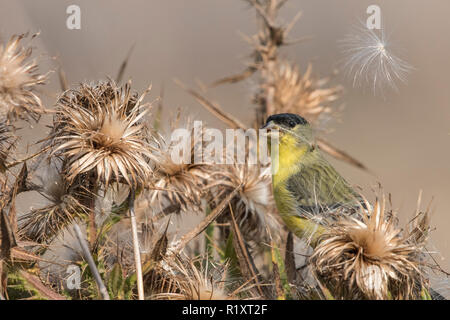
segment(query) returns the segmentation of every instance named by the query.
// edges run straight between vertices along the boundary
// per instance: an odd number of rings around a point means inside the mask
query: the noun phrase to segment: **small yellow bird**
[[[353,215],[357,213],[358,209],[365,206],[364,202],[361,197],[330,164],[322,155],[315,143],[312,130],[308,122],[299,115],[286,113],[269,116],[263,128],[268,130],[269,144],[278,143],[278,150],[271,148],[273,193],[278,210],[284,222],[293,233],[300,237],[310,236],[314,234],[320,234],[321,226],[326,221],[333,221],[342,214]],[[277,150],[279,154],[274,154],[273,150]]]

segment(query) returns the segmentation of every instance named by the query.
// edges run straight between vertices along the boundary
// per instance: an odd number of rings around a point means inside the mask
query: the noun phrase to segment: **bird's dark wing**
[[[340,211],[346,214],[352,214],[352,212],[361,207],[361,203],[365,207],[364,203],[361,198],[336,170],[324,160],[308,166],[304,166],[300,171],[290,177],[287,182],[286,188],[295,200],[297,205],[298,212],[303,215],[315,215],[323,213],[338,212]]]

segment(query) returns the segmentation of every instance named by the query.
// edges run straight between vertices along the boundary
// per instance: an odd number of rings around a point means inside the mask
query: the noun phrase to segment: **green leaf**
[[[126,278],[124,286],[124,299],[126,300],[130,300],[133,296],[133,289],[136,287],[137,277],[135,273],[132,273]]]
[[[15,271],[8,273],[7,285],[7,289],[8,296],[10,300],[24,299],[35,300],[46,300],[46,298],[42,296],[38,290],[32,285],[22,276],[21,276],[19,271],[15,269]]]
[[[108,290],[111,297],[111,298],[118,299],[123,299],[124,297],[123,293],[124,285],[123,273],[120,264],[116,263],[110,272],[107,284]]]
[[[226,262],[229,263],[229,273],[230,277],[241,277],[242,275],[239,268],[238,258],[234,248],[233,241],[233,234],[231,231],[226,242],[222,257],[221,256],[222,263]]]
[[[278,295],[277,299],[282,300],[292,299],[291,289],[288,280],[285,267],[284,260],[279,250],[272,241],[271,248],[272,258],[273,270],[276,275],[279,279],[280,283],[279,282],[280,287],[277,294]]]

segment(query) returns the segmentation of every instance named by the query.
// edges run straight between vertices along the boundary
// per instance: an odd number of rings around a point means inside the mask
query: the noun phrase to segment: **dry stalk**
[[[208,215],[207,215],[205,219],[192,230],[186,234],[181,238],[179,242],[172,251],[172,252],[176,254],[180,252],[189,242],[206,229],[209,225],[211,223],[220,215],[228,204],[238,193],[241,189],[243,185],[240,185],[218,204],[216,208]]]
[[[144,289],[143,282],[142,267],[138,236],[136,219],[134,207],[135,197],[135,191],[133,187],[130,189],[129,202],[129,210],[131,223],[132,233],[132,238],[134,254],[135,263],[137,279],[138,294],[139,300],[144,300]]]
[[[84,239],[78,224],[74,224],[73,228],[82,250],[84,257],[87,261],[90,269],[95,280],[103,300],[110,300],[108,292],[102,280],[94,260],[90,252],[88,245]]]
[[[238,119],[230,114],[226,112],[216,103],[210,101],[193,89],[186,87],[180,80],[175,80],[176,84],[177,84],[183,89],[194,97],[204,108],[210,112],[220,120],[231,127],[235,129],[242,128],[246,128],[246,126]]]
[[[250,281],[252,278],[255,284],[256,289],[261,298],[267,296],[264,291],[260,284],[261,280],[259,272],[257,269],[245,243],[241,232],[237,223],[231,206],[229,205],[232,222],[232,228],[234,236],[233,239],[234,245],[239,261],[240,266],[243,272],[243,273],[247,273],[247,281]]]

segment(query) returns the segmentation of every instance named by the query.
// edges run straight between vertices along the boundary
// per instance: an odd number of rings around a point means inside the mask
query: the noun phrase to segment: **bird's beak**
[[[273,135],[274,132],[278,132],[279,130],[279,126],[272,121],[271,121],[267,123],[260,129],[264,129],[266,130],[265,135],[269,136]]]

